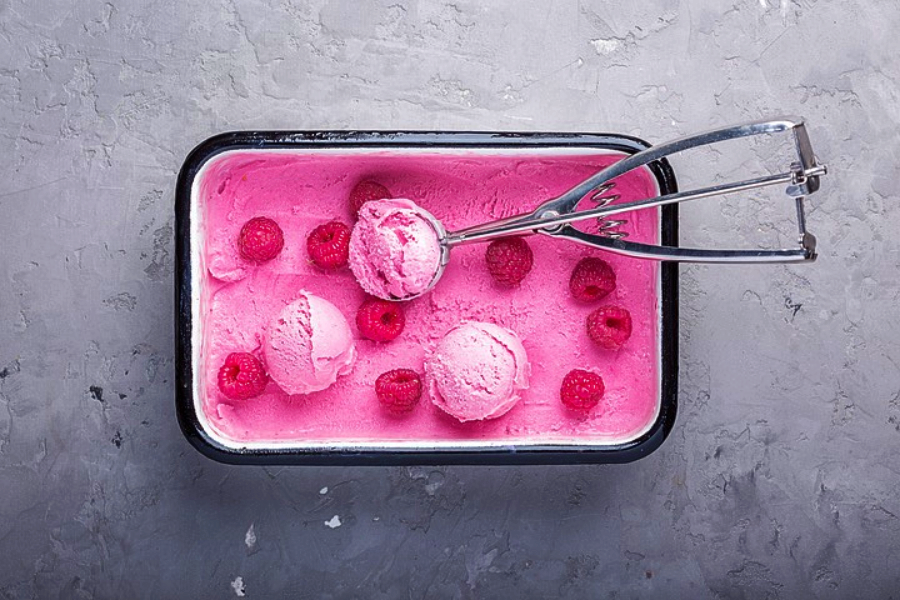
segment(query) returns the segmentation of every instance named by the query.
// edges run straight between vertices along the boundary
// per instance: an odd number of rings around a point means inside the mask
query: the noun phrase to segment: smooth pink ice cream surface
[[[208,232],[202,258],[208,274],[200,283],[203,332],[200,367],[206,382],[201,408],[219,434],[240,442],[260,441],[337,442],[405,441],[596,442],[629,440],[656,419],[658,397],[657,264],[615,255],[562,240],[537,235],[526,238],[534,253],[534,269],[517,289],[497,287],[484,266],[485,244],[457,246],[438,285],[424,297],[405,303],[406,329],[398,339],[385,345],[358,338],[354,314],[366,296],[349,269],[327,273],[308,263],[304,239],[315,226],[336,218],[352,224],[347,198],[357,181],[374,178],[398,197],[412,198],[452,230],[523,212],[571,187],[622,156],[603,154],[488,154],[462,151],[458,154],[417,154],[394,151],[353,154],[326,154],[242,151],[217,156],[203,173],[198,192],[202,230]],[[491,322],[518,333],[532,366],[529,388],[514,409],[501,418],[461,424],[424,398],[410,414],[400,418],[380,409],[373,384],[380,373],[404,366],[423,374],[424,359],[449,330],[465,320]],[[359,357],[351,372],[326,390],[305,396],[290,396],[271,383],[262,396],[242,403],[226,399],[215,386],[216,372],[230,351],[259,351],[270,322],[302,289],[332,302],[350,321]],[[598,349],[587,336],[584,320],[593,308],[571,299],[567,284],[573,266],[584,256],[600,256],[617,270],[617,290],[600,304],[618,303],[631,311],[635,330],[627,344],[617,353]],[[275,219],[285,232],[285,247],[277,258],[259,265],[247,264],[238,256],[234,241],[243,223],[259,214]],[[601,404],[585,418],[574,418],[559,401],[559,386],[565,374],[573,368],[591,368],[603,375],[607,390]],[[631,241],[658,243],[657,212],[640,211],[623,215]],[[618,178],[616,191],[626,202],[655,195],[655,183],[647,172],[640,171]],[[214,277],[218,271],[231,281]]]
[[[351,369],[356,357],[355,345],[349,325],[341,312],[330,302],[312,294],[300,292],[298,299],[285,307],[272,319],[265,333],[264,354],[266,367],[269,374],[282,390],[289,394],[307,394],[324,390],[331,386],[339,376],[347,374]]]
[[[440,341],[425,363],[427,386],[431,399],[435,405],[462,422],[497,418],[511,410],[519,400],[523,391],[527,389],[530,369],[525,349],[515,333],[491,323],[465,322],[450,330]]]
[[[415,203],[406,199],[389,199],[366,202],[360,209],[358,221],[353,229],[350,242],[349,259],[351,270],[362,288],[368,293],[387,300],[412,297],[425,291],[433,281],[440,267],[441,255],[441,245],[436,231]]]

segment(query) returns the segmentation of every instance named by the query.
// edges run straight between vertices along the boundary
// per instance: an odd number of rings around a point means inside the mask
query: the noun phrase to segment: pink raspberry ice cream
[[[267,369],[272,379],[288,394],[307,394],[327,389],[337,380],[338,376],[347,374],[351,369],[356,358],[356,351],[349,325],[340,311],[331,303],[317,296],[302,291],[300,297],[285,307],[271,322],[266,333],[264,349]]]
[[[205,165],[194,194],[197,262],[195,271],[196,335],[199,413],[218,438],[235,447],[257,444],[301,444],[618,443],[633,439],[653,423],[659,411],[658,263],[631,259],[540,235],[526,238],[533,253],[533,269],[516,287],[498,286],[485,263],[485,244],[457,246],[438,286],[421,298],[403,303],[404,332],[390,342],[367,340],[352,317],[349,329],[333,308],[351,318],[368,298],[348,268],[325,271],[311,262],[304,243],[312,229],[336,219],[350,224],[353,216],[347,200],[356,182],[377,179],[396,197],[413,199],[451,231],[525,212],[620,159],[621,155],[584,150],[508,152],[461,149],[445,153],[389,149],[375,152],[330,152],[251,150],[225,152]],[[521,397],[503,417],[462,422],[446,413],[451,395],[448,390],[442,407],[431,401],[423,366],[447,334],[463,321],[489,323],[512,330],[523,340],[531,367],[527,391],[510,386]],[[234,351],[260,355],[273,379],[262,394],[249,401],[233,401],[216,386],[218,370]],[[379,375],[402,367],[423,374],[423,399],[401,418],[382,407],[373,388]],[[242,225],[261,214],[277,222],[284,235],[284,248],[275,258],[262,263],[243,260],[236,245]],[[590,369],[602,374],[605,385],[602,408],[576,418],[560,400],[560,384],[571,369]],[[570,294],[570,276],[580,259],[591,256],[604,259],[616,273],[616,289],[598,304],[586,304]],[[608,304],[627,307],[635,324],[630,338],[617,352],[596,346],[584,324],[590,312]],[[660,243],[658,213],[645,209],[627,214],[629,241]],[[650,171],[640,170],[618,178],[616,190],[625,202],[658,194]],[[492,414],[490,401],[478,396],[462,415]],[[492,341],[508,378],[517,357]],[[419,284],[427,286],[440,257],[433,251]],[[297,325],[295,332],[271,323],[284,311]],[[503,409],[511,405],[498,385],[495,399]],[[327,387],[303,397],[290,394],[321,386]],[[409,204],[397,201],[392,210],[410,211]],[[333,305],[331,310],[318,308],[322,298]],[[285,307],[300,302],[293,314]],[[425,240],[437,239],[425,229]],[[328,332],[334,344],[322,341]]]
[[[493,324],[472,321],[463,323],[449,331],[425,362],[427,385],[434,404],[462,422],[497,418],[507,413],[519,401],[522,391],[528,388],[530,367],[523,344],[513,332]]]
[[[359,219],[351,234],[349,259],[351,270],[363,289],[370,294],[386,300],[410,298],[427,290],[440,269],[442,250],[438,236],[423,210],[410,200],[402,199],[368,201],[359,209]]]

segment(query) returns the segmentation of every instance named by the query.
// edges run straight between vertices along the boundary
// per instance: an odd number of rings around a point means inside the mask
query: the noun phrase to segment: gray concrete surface
[[[653,0],[646,2],[324,1],[0,0],[0,598],[598,598],[887,598],[900,596],[900,312],[898,176],[900,107],[900,7],[893,0]],[[192,145],[221,130],[255,128],[384,128],[616,131],[658,141],[711,126],[783,112],[806,115],[818,154],[832,169],[808,219],[823,251],[817,265],[793,267],[689,267],[682,269],[681,414],[667,444],[644,461],[622,466],[552,468],[238,468],[215,464],[193,451],[178,431],[173,408],[173,185],[179,165]],[[754,201],[697,204],[683,212],[683,241],[714,244],[781,230],[775,210]],[[684,179],[732,174],[716,154],[685,164]],[[770,160],[755,146],[737,158]]]

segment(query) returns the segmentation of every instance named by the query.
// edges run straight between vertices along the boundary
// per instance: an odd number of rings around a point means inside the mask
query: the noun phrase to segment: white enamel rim
[[[191,390],[194,410],[203,432],[216,443],[229,450],[239,452],[294,451],[308,453],[352,452],[357,453],[398,450],[428,452],[433,450],[474,449],[494,450],[513,448],[517,451],[526,451],[532,448],[558,448],[563,451],[590,447],[615,446],[631,442],[643,436],[657,422],[661,408],[662,380],[662,312],[661,267],[656,277],[657,321],[656,367],[659,377],[653,415],[642,428],[625,436],[603,436],[573,439],[554,438],[536,441],[528,438],[505,438],[501,440],[412,440],[408,441],[324,440],[284,440],[254,441],[236,440],[225,435],[208,419],[202,403],[204,391],[201,380],[204,323],[201,318],[201,287],[208,277],[202,261],[202,252],[205,239],[200,207],[198,202],[200,186],[207,170],[216,163],[232,155],[253,152],[269,154],[313,155],[334,154],[346,155],[365,154],[388,154],[392,155],[431,154],[470,156],[509,156],[532,155],[565,156],[623,154],[619,151],[587,147],[565,147],[543,146],[523,148],[385,147],[376,147],[301,149],[263,149],[243,148],[225,151],[207,160],[193,178],[190,201],[191,310],[192,334]],[[662,211],[657,207],[657,238],[654,243],[660,244],[662,231]],[[659,194],[657,178],[651,173],[655,194]]]

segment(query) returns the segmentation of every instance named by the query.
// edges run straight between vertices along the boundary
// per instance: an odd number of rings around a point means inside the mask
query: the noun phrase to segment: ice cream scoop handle
[[[603,206],[569,213],[560,214],[549,210],[541,215],[527,214],[496,222],[483,226],[448,233],[448,243],[452,246],[468,242],[483,241],[506,236],[536,233],[542,230],[550,230],[586,219],[604,217],[640,209],[653,208],[665,205],[749,190],[782,183],[790,183],[795,175],[790,172],[756,178],[735,183],[718,185],[687,192],[675,193],[627,203]]]

